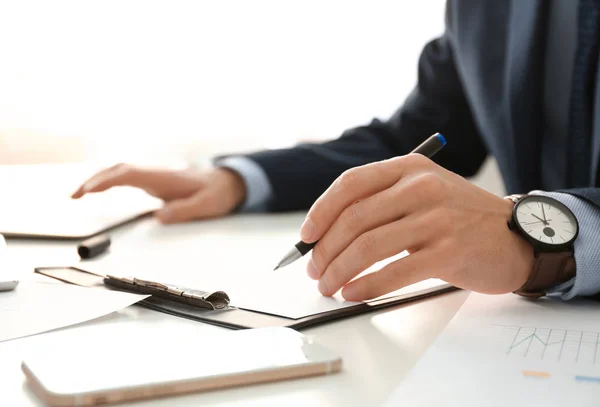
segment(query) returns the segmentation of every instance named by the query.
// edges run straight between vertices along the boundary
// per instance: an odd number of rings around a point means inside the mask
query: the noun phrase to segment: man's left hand
[[[329,297],[343,287],[342,294],[345,299],[358,301],[371,299],[428,278],[438,278],[460,288],[491,294],[512,292],[520,288],[528,278],[534,262],[532,246],[507,227],[507,222],[511,217],[513,203],[489,193],[419,154],[408,155],[350,169],[340,176],[312,206],[301,229],[302,240],[307,243],[319,240],[313,249],[307,272],[311,278],[319,279],[319,291]],[[386,265],[378,271],[354,278],[372,265],[400,253],[406,250],[411,254]]]

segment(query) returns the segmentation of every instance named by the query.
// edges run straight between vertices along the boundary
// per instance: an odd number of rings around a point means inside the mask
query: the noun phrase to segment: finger
[[[139,174],[143,170],[124,164],[118,164],[114,166],[101,171],[93,176],[84,183],[72,194],[72,198],[76,199],[81,197],[87,193],[104,191],[115,186],[129,185],[136,186],[135,184],[136,180],[140,179]]]
[[[170,224],[186,222],[194,220],[209,218],[216,216],[220,212],[219,200],[214,195],[207,191],[202,190],[188,198],[174,200],[169,202],[161,209],[154,214],[160,222],[166,224]]]
[[[310,243],[320,239],[346,207],[358,200],[365,198],[390,187],[399,180],[408,172],[431,164],[430,160],[419,154],[410,154],[402,157],[398,157],[354,168],[343,173],[312,206],[301,229],[301,237],[304,242]]]
[[[100,178],[105,177],[108,173],[125,164],[117,164],[111,167],[106,168],[98,172],[91,177],[79,186],[77,190],[70,196],[75,199],[79,198],[85,194],[87,189],[87,185],[95,178]]]
[[[319,290],[323,295],[330,296],[334,294],[356,276],[377,262],[391,257],[409,248],[422,246],[430,237],[434,233],[432,228],[426,227],[429,216],[424,216],[420,218],[408,217],[366,232],[357,238],[337,257],[333,260],[320,279],[318,284]]]
[[[407,286],[434,277],[432,266],[434,256],[431,255],[430,250],[424,249],[388,264],[379,271],[367,274],[347,284],[342,290],[342,296],[349,301],[363,301],[375,298]]]
[[[312,261],[308,263],[308,275],[317,280],[334,259],[340,255],[352,242],[364,233],[403,218],[408,215],[427,210],[437,203],[435,192],[429,190],[437,187],[434,181],[428,181],[423,175],[404,179],[391,187],[367,198],[350,204],[335,221],[318,243],[312,250]],[[397,241],[397,237],[391,237],[391,241]],[[405,230],[397,232],[405,235]],[[429,182],[431,186],[425,184]]]

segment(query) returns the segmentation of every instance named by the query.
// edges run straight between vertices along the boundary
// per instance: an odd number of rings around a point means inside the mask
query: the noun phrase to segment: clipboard
[[[230,308],[212,311],[174,302],[170,300],[159,299],[153,296],[146,299],[138,304],[147,308],[184,318],[232,329],[246,329],[270,327],[285,327],[299,330],[387,308],[458,290],[459,289],[449,284],[422,290],[418,292],[391,297],[359,304],[335,310],[295,319],[239,308]]]
[[[375,300],[295,319],[233,306],[229,297],[224,291],[208,292],[179,286],[163,282],[144,280],[138,278],[107,275],[103,276],[75,267],[37,267],[34,272],[68,283],[90,287],[119,290],[152,295],[136,304],[149,309],[184,318],[235,330],[271,327],[285,327],[298,330],[406,303],[457,290],[459,289],[449,284],[427,288],[419,291]]]

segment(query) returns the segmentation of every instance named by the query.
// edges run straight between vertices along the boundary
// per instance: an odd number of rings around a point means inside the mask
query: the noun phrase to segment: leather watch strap
[[[575,277],[576,267],[576,263],[572,252],[567,251],[553,253],[549,252],[541,253],[536,253],[536,257],[532,273],[524,285],[514,293],[531,298],[537,298],[545,295],[547,289],[567,281]]]

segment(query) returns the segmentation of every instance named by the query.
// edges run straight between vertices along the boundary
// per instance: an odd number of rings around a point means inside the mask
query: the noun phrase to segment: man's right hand
[[[233,171],[223,168],[204,170],[191,169],[179,170],[155,169],[146,169],[124,164],[119,164],[99,172],[86,181],[72,194],[72,198],[77,199],[88,193],[92,193],[104,191],[116,186],[130,186],[142,189],[149,194],[166,202],[163,207],[154,214],[161,223],[176,223],[222,216],[230,213],[245,201],[246,189],[243,179]]]

